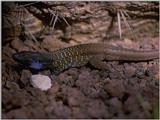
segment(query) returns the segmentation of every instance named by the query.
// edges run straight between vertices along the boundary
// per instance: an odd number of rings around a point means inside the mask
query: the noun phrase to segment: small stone
[[[18,90],[19,88],[18,84],[14,82],[7,81],[6,83],[6,87],[8,87],[10,89],[14,90]]]
[[[40,43],[39,45],[37,42],[35,46],[35,43],[33,41],[29,40],[25,40],[24,42],[25,46],[26,46],[35,50],[39,50]]]
[[[10,56],[8,57],[12,57],[12,54],[16,53],[15,52],[15,50],[10,47],[6,46],[4,47],[3,48],[3,55]],[[3,59],[4,61],[4,56]]]
[[[32,74],[29,70],[25,70],[25,68],[22,72],[20,80],[22,82],[21,87],[25,87],[29,82],[29,80]]]
[[[117,97],[121,99],[123,96],[126,88],[125,87],[122,80],[114,79],[110,81],[108,81],[110,82],[105,85],[104,86],[104,90],[111,94],[112,96]]]
[[[49,51],[53,51],[57,50],[61,48],[67,47],[70,45],[66,43],[61,41],[60,40],[55,37],[57,36],[45,36],[41,45],[42,45],[42,47],[49,50]]]
[[[28,46],[24,46],[20,48],[18,48],[18,52],[25,51],[30,51],[30,48]]]
[[[89,39],[89,37],[83,34],[75,34],[77,35],[73,35],[72,38],[74,41],[83,43],[87,43]]]
[[[33,87],[41,89],[43,91],[45,91],[49,89],[50,87],[51,89],[51,80],[48,76],[37,74],[39,75],[32,75],[31,78],[31,83]]]
[[[24,47],[24,45],[23,41],[19,39],[16,39],[12,41],[11,44],[14,49],[19,50],[19,49]]]
[[[134,76],[136,72],[136,68],[132,66],[128,65],[130,64],[125,64],[125,70],[126,68],[125,73],[126,77],[130,77]]]
[[[112,108],[114,107],[119,110],[122,108],[122,104],[120,100],[119,101],[117,97],[114,97],[109,100],[109,104],[110,104]]]

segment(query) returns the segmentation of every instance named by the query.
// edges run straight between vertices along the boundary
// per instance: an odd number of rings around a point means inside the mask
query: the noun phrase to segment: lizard
[[[64,48],[51,52],[38,52],[24,51],[17,53],[13,54],[13,59],[24,66],[35,70],[50,69],[53,73],[58,74],[63,71],[69,68],[74,67],[80,67],[85,65],[89,63],[96,68],[101,69],[106,69],[107,65],[105,61],[103,60],[110,61],[137,61],[146,61],[156,59],[160,58],[159,57],[159,50],[136,50],[124,48],[120,48],[109,44],[103,43],[90,43],[86,44],[82,44]]]

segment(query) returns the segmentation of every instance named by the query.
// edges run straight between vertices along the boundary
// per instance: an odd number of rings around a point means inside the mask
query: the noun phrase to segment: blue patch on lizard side
[[[31,68],[36,69],[42,69],[43,65],[42,63],[38,62],[32,62],[30,66]]]

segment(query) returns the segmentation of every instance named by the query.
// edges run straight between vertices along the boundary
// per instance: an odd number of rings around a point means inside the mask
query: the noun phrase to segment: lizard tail
[[[153,59],[158,59],[159,57],[159,50],[148,51],[144,51],[128,50],[110,50],[108,51],[107,51],[106,55],[106,59],[109,60],[116,60],[131,61],[145,61]]]

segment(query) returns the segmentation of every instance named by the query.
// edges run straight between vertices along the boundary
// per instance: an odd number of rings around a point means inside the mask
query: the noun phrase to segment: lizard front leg
[[[101,54],[103,55],[98,55],[91,57],[91,59],[89,61],[90,64],[96,68],[103,70],[107,69],[108,67],[106,63],[107,62],[102,61],[105,60],[105,55]]]

